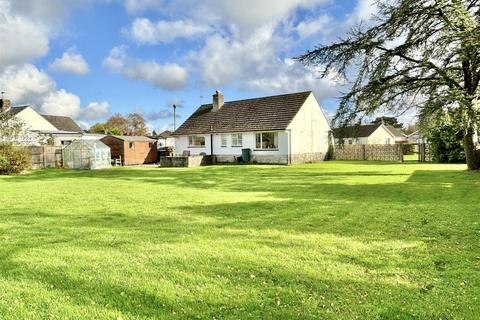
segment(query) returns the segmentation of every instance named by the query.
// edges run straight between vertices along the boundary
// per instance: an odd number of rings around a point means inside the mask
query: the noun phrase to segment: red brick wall
[[[114,137],[107,136],[101,139],[101,141],[111,148],[112,157],[119,158],[117,157],[121,156],[124,165],[134,165],[143,164],[154,163],[158,162],[158,154],[157,149],[156,142],[152,142],[140,141],[131,142],[134,145],[130,149],[130,142],[126,141],[121,140]]]

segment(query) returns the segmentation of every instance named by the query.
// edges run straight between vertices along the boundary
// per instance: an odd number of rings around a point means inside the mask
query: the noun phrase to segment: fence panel
[[[336,145],[334,151],[334,159],[339,160],[360,160],[383,161],[403,161],[403,153],[401,145]]]
[[[27,147],[31,155],[32,159],[32,168],[35,169],[49,168],[62,167],[63,163],[62,146],[50,146],[44,145],[46,146],[35,146]]]

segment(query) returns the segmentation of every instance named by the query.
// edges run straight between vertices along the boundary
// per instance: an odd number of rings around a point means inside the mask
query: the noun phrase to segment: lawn
[[[196,168],[118,168],[100,171],[43,170],[16,177],[0,177],[0,319],[356,319],[478,319],[480,312],[480,173],[466,173],[464,165],[407,164],[356,162],[327,162],[318,164],[294,166],[220,166]]]

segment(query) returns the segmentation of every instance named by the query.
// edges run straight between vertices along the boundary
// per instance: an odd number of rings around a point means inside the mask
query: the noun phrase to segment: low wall
[[[160,157],[160,167],[196,167],[210,165],[212,164],[212,156],[174,156],[172,157]]]
[[[31,146],[27,148],[30,153],[32,157],[32,169],[54,168],[63,167],[63,161],[62,146]]]
[[[294,164],[313,163],[317,162],[321,162],[325,160],[325,154],[323,153],[305,153],[303,154],[292,154],[291,159],[291,163]]]
[[[266,164],[288,164],[288,155],[260,155],[252,154],[252,161],[253,163]]]
[[[333,158],[336,160],[361,160],[384,161],[403,161],[403,152],[402,145],[398,144],[394,145],[336,145],[334,149]]]

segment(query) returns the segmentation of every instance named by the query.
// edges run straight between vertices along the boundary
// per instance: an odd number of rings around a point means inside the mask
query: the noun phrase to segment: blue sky
[[[115,113],[141,112],[156,132],[172,128],[171,104],[178,103],[179,123],[185,120],[201,103],[210,102],[212,93],[218,89],[224,93],[226,101],[306,90],[312,90],[328,113],[333,113],[343,82],[334,78],[318,79],[318,69],[306,67],[290,59],[321,43],[328,43],[344,34],[352,25],[369,18],[375,9],[371,0],[349,0],[345,1],[323,0],[207,0],[203,1],[173,0],[0,0],[0,29],[5,31],[0,35],[0,88],[14,104],[30,104],[43,113],[71,116],[85,127],[105,119]]]

